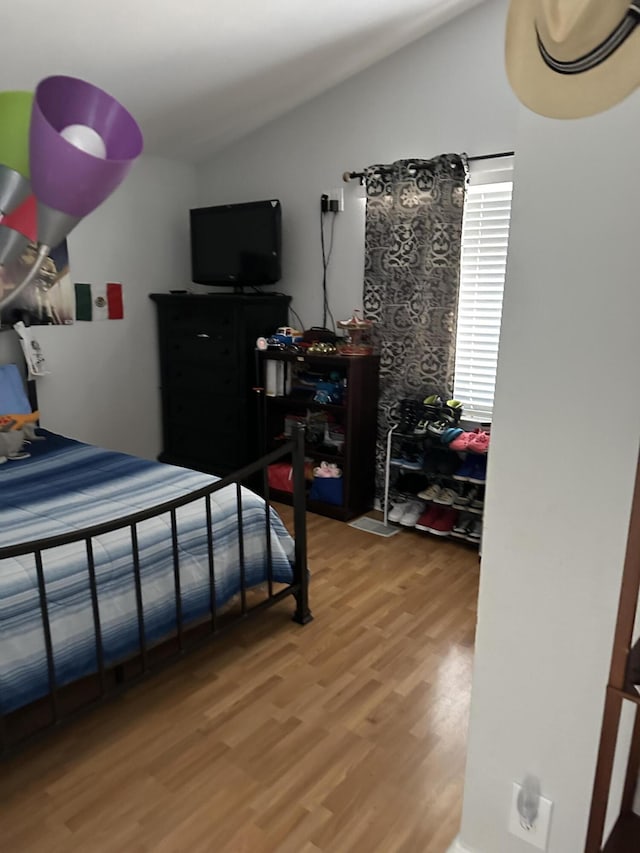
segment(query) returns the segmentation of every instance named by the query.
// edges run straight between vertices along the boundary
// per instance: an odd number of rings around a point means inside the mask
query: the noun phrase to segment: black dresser
[[[251,295],[227,293],[197,294],[163,294],[150,295],[157,308],[161,381],[163,433],[163,450],[159,460],[220,475],[224,475],[256,459],[260,453],[258,441],[257,405],[253,387],[256,383],[254,354],[256,338],[274,333],[277,327],[287,324],[290,297],[282,294],[259,294]]]

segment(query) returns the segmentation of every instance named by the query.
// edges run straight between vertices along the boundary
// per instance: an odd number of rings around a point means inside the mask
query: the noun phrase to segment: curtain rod
[[[514,156],[514,151],[508,151],[506,152],[502,152],[483,155],[472,156],[467,158],[469,162],[480,160]],[[360,179],[361,183],[364,178],[365,174],[363,171],[351,171],[353,172],[345,171],[342,177],[344,182],[348,182],[355,179]]]

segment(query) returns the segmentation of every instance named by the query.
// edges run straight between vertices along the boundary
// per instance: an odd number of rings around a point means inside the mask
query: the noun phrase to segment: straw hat
[[[625,98],[640,84],[640,0],[632,4],[626,0],[511,0],[507,21],[506,40],[506,69],[511,86],[520,100],[533,111],[553,118],[576,118],[595,114],[612,106]]]

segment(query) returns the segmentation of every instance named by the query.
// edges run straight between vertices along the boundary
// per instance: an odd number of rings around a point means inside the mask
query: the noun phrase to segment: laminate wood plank
[[[479,569],[476,552],[411,531],[384,540],[322,516],[308,515],[311,602],[316,620],[303,629],[291,622],[291,602],[284,602],[110,703],[35,744],[5,764],[0,775],[1,847],[12,853],[249,853],[443,853],[455,835],[460,818]],[[279,507],[286,524],[291,524],[291,508]]]

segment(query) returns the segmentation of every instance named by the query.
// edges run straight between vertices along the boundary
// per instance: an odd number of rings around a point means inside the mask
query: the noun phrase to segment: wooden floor
[[[311,602],[316,621],[303,628],[291,622],[292,603],[287,601],[114,701],[50,736],[0,768],[0,849],[5,853],[143,853],[265,853],[272,850],[287,853],[443,853],[456,834],[460,815],[478,579],[478,554],[464,546],[439,541],[411,529],[387,540],[317,516],[309,515],[309,553],[312,572]]]

